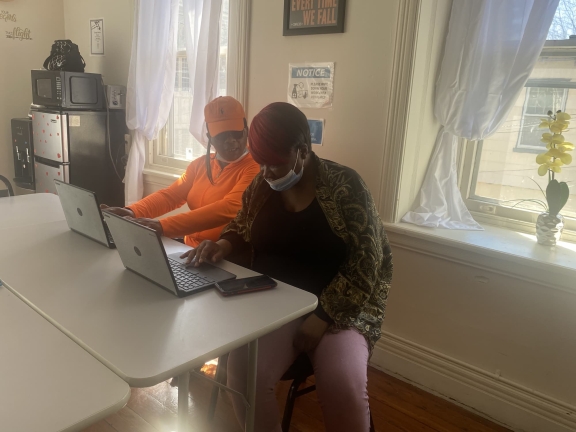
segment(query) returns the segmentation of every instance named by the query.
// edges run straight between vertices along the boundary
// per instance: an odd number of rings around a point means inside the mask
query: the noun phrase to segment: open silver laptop
[[[103,219],[97,198],[95,193],[87,190],[55,179],[54,181],[67,223],[70,229],[110,248],[114,248],[115,246],[113,239]]]
[[[185,260],[180,258],[181,252],[167,256],[160,236],[156,231],[103,210],[103,215],[115,241],[116,246],[125,267],[151,281],[180,298],[214,286],[214,283],[236,278],[236,275],[209,264],[203,264],[197,268],[193,267],[185,268]]]

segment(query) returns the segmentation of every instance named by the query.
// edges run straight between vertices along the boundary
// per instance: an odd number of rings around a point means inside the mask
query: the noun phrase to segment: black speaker
[[[17,118],[11,120],[12,141],[15,176],[13,180],[17,186],[27,189],[35,190],[34,157],[32,139],[32,120],[28,118]]]

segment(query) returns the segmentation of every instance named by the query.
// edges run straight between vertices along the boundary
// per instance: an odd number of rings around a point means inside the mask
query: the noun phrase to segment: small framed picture
[[[306,35],[336,33],[343,33],[344,31],[346,0],[284,0],[284,17],[283,36]]]

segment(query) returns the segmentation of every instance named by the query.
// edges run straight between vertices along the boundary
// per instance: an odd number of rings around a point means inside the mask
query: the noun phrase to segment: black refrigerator
[[[32,111],[32,118],[35,180],[36,192],[57,193],[53,180],[57,179],[95,192],[100,202],[113,206],[124,206],[124,187],[122,180],[124,176],[125,134],[127,132],[124,111],[113,110],[108,113],[104,111],[74,111],[40,108]]]

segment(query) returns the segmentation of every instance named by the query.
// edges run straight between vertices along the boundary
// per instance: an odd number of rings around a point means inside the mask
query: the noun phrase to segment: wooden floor
[[[369,379],[368,384],[371,410],[376,430],[380,432],[450,432],[455,431],[483,432],[494,431],[503,432],[508,430],[441,399],[374,369],[369,367]],[[169,382],[164,382],[154,387],[143,389],[133,388],[130,400],[125,408],[113,415],[85,430],[85,432],[171,432],[177,430],[177,388],[170,386]],[[214,422],[209,425],[205,420],[210,392],[212,387],[209,383],[193,376],[190,381],[190,401],[189,418],[193,431],[227,432],[241,432],[233,414],[231,405],[227,396],[220,396]],[[321,411],[316,396],[316,392],[312,392],[297,399],[292,421],[291,432],[319,432],[324,431]],[[289,384],[281,381],[277,390],[279,405],[283,409]],[[209,367],[207,373],[213,372]]]

